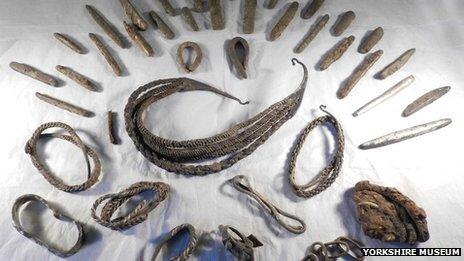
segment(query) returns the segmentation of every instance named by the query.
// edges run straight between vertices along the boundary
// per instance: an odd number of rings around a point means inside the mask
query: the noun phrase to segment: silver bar
[[[395,95],[413,83],[415,79],[413,75],[410,75],[402,80],[392,87],[387,90],[383,93],[366,104],[357,110],[352,114],[355,118],[356,117],[368,111],[387,100]]]
[[[447,118],[434,121],[394,132],[369,141],[359,145],[359,148],[365,150],[384,146],[396,143],[419,136],[442,128],[450,124],[453,121],[449,118]]]

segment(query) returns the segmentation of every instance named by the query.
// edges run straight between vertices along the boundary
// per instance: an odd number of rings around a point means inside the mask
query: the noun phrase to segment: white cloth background
[[[60,259],[17,233],[12,226],[10,210],[15,199],[21,195],[31,193],[40,195],[86,225],[88,243],[68,260],[148,260],[161,236],[180,223],[191,223],[202,233],[213,232],[204,238],[193,258],[200,260],[232,260],[232,256],[223,248],[216,231],[219,224],[232,224],[245,234],[253,234],[265,244],[255,250],[259,260],[300,260],[313,241],[330,241],[341,235],[349,235],[362,241],[368,246],[386,246],[364,236],[357,222],[350,192],[357,181],[368,179],[377,184],[396,187],[426,210],[431,238],[420,247],[460,247],[464,241],[463,166],[462,154],[464,126],[462,121],[464,92],[462,88],[464,61],[464,0],[410,0],[347,0],[327,1],[313,18],[306,20],[296,17],[277,42],[266,41],[266,36],[287,1],[280,1],[275,10],[263,9],[263,1],[258,1],[256,29],[253,35],[241,35],[240,1],[222,1],[225,9],[226,29],[217,32],[210,29],[209,14],[194,14],[202,30],[192,33],[179,16],[171,18],[164,13],[159,2],[151,0],[132,0],[145,15],[154,9],[175,29],[176,39],[167,40],[151,27],[143,34],[156,50],[156,56],[147,59],[135,45],[128,49],[118,48],[92,20],[83,5],[87,3],[94,5],[129,39],[121,24],[125,17],[118,1],[2,0],[0,4],[1,131],[0,220],[0,260],[55,260]],[[153,80],[175,77],[191,77],[252,102],[246,107],[210,93],[196,92],[173,95],[152,106],[147,118],[153,132],[164,137],[179,139],[206,137],[225,130],[233,124],[251,117],[296,89],[302,76],[302,69],[290,65],[292,56],[301,59],[309,68],[309,81],[302,105],[294,117],[284,125],[263,145],[251,155],[227,170],[204,177],[186,177],[166,172],[150,163],[138,152],[124,130],[122,111],[129,95],[139,86]],[[77,129],[83,140],[98,150],[103,166],[102,178],[95,186],[83,192],[72,194],[56,190],[39,174],[24,151],[24,145],[38,125],[51,121],[62,121]],[[317,108],[324,103],[343,125],[346,137],[345,161],[340,176],[330,188],[310,200],[297,198],[290,190],[285,171],[288,153],[298,134],[307,123],[324,114]],[[123,232],[117,232],[98,225],[90,216],[91,205],[101,195],[118,191],[137,181],[164,181],[172,186],[170,197],[151,213],[147,221]],[[302,235],[294,235],[281,228],[247,197],[234,190],[226,181],[239,173],[249,176],[254,187],[283,209],[304,218],[309,229]],[[383,26],[385,35],[376,47],[385,53],[345,100],[338,100],[335,94],[341,83],[365,57],[356,51],[362,37],[377,26]],[[72,184],[82,181],[86,176],[81,152],[67,143],[54,140],[44,144],[43,157],[56,173]],[[300,183],[313,178],[324,164],[334,145],[327,128],[318,128],[310,136],[300,155],[297,171]],[[434,133],[390,146],[366,151],[356,148],[360,143],[392,131],[446,117],[454,119],[451,125]],[[355,35],[356,41],[341,59],[324,72],[313,69],[321,56],[342,38],[330,35],[329,30],[339,14],[352,9],[358,17],[342,36]],[[250,44],[249,80],[240,80],[230,71],[224,50],[225,41],[236,36],[243,36]],[[47,211],[35,218],[24,218],[25,225],[41,224],[35,230],[55,242],[70,245],[74,235],[65,224],[53,222]],[[175,61],[176,46],[185,41],[195,41],[202,47],[204,59],[198,71],[189,75],[182,73]],[[410,74],[416,77],[415,83],[397,96],[366,114],[354,119],[351,114],[354,110]],[[427,91],[445,85],[452,86],[451,92],[425,110],[403,119],[400,114],[405,105]],[[67,81],[63,87],[53,88],[12,71],[7,65],[12,61],[24,62]],[[122,77],[115,77],[88,37],[89,32],[98,33],[122,62],[126,74]],[[95,112],[95,118],[83,118],[49,106],[34,97],[34,92],[41,92],[78,104]],[[85,90],[56,72],[54,67],[59,64],[69,66],[99,82],[103,92],[96,93]],[[418,50],[410,62],[394,76],[382,81],[373,78],[374,74],[406,50],[413,47]],[[331,16],[327,26],[302,54],[295,55],[292,50],[316,19],[326,13]],[[90,51],[84,55],[75,54],[51,37],[54,32],[69,33]],[[118,135],[123,142],[116,146],[109,144],[106,129],[106,110],[118,111]],[[184,0],[171,1],[178,8],[187,4]],[[298,1],[300,9],[307,1]]]

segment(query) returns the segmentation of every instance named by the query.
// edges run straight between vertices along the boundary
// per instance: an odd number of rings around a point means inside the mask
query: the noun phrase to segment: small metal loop
[[[231,181],[232,183],[235,188],[240,191],[248,193],[252,193],[253,191],[252,187],[251,189],[251,184],[248,178],[249,177],[247,177],[243,175],[238,175],[231,179]]]
[[[177,50],[177,59],[183,70],[188,73],[195,71],[199,66],[202,60],[203,54],[202,56],[202,51],[200,47],[197,43],[188,41],[179,45],[178,49]],[[192,48],[196,56],[192,64],[188,65],[186,63],[184,59],[183,58],[183,51],[188,48]]]
[[[252,188],[248,178],[243,175],[236,175],[231,181],[234,188],[241,192],[246,194],[253,198],[282,226],[289,231],[293,233],[298,234],[303,233],[306,229],[306,225],[303,220],[294,215],[286,212],[269,202],[267,199]],[[290,225],[285,222],[282,217],[290,219],[300,224],[298,226]]]
[[[244,38],[240,37],[236,37],[232,39],[231,39],[228,44],[228,52],[229,58],[233,66],[234,67],[239,78],[245,79],[247,78],[247,74],[246,70],[248,66],[249,56],[249,48],[250,50],[248,43]],[[244,49],[243,60],[240,60],[239,56],[237,52],[237,47],[239,44],[243,46]]]
[[[349,249],[346,254],[350,256],[354,259],[359,261],[364,260],[365,256],[364,255],[362,249],[363,244],[360,242],[351,238],[342,236],[336,239],[338,241],[344,242],[348,245]],[[354,253],[354,255],[353,256],[350,252]]]
[[[182,251],[179,255],[171,258],[170,260],[187,260],[191,256],[195,249],[197,245],[198,241],[198,237],[196,233],[195,228],[190,224],[183,224],[174,228],[168,233],[155,250],[151,260],[155,261],[163,246],[169,242],[169,241],[182,233],[188,232],[190,238],[188,244]]]
[[[63,258],[68,257],[78,252],[82,246],[84,242],[84,231],[83,226],[81,223],[62,213],[57,209],[51,205],[44,199],[38,195],[30,194],[26,194],[16,199],[13,205],[12,210],[12,219],[14,228],[21,234],[35,242],[35,243],[48,249],[52,253],[58,256]],[[74,245],[70,249],[66,250],[62,250],[48,244],[44,241],[36,236],[29,233],[25,231],[21,225],[19,215],[19,211],[22,205],[34,201],[38,202],[42,204],[47,208],[52,211],[53,216],[59,220],[67,222],[72,222],[76,227],[78,231],[78,236]]]

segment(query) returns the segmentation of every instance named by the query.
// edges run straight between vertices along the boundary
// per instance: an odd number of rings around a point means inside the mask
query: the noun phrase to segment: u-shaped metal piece
[[[240,37],[236,37],[229,41],[227,49],[229,58],[233,66],[234,67],[239,78],[243,79],[247,79],[247,74],[246,70],[248,65],[249,55],[249,47],[248,43],[244,38]],[[238,55],[237,52],[237,47],[239,44],[243,46],[244,49],[243,60],[240,60]]]
[[[63,258],[68,257],[78,252],[81,248],[84,242],[84,232],[83,225],[79,222],[64,214],[63,214],[57,209],[40,196],[32,194],[26,194],[16,199],[12,208],[12,214],[13,226],[19,233],[35,242],[35,243],[48,249],[52,253],[58,256]],[[34,201],[38,202],[42,204],[47,208],[52,211],[54,217],[61,221],[72,222],[76,227],[78,232],[78,236],[74,245],[70,248],[66,250],[60,249],[56,247],[49,244],[38,237],[24,230],[21,224],[19,214],[21,206],[27,203]]]
[[[192,72],[198,68],[202,60],[202,52],[200,47],[197,43],[188,41],[181,44],[180,45],[177,50],[177,59],[182,69],[188,73]],[[183,56],[183,51],[187,48],[192,48],[196,55],[196,56],[192,64],[189,65],[184,61]]]

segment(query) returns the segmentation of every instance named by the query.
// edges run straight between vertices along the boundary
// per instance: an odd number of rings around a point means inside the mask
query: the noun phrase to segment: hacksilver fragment
[[[293,19],[294,18],[299,6],[299,2],[293,1],[288,7],[285,12],[279,20],[275,25],[272,30],[269,37],[270,41],[273,41],[279,38],[283,32],[288,26]]]
[[[340,36],[349,26],[354,20],[356,16],[354,12],[352,11],[346,11],[341,17],[334,25],[332,29],[333,35],[336,36]]]
[[[143,31],[144,31],[148,28],[148,24],[139,13],[130,1],[131,0],[119,0],[127,16],[135,26],[139,29]]]
[[[415,52],[415,48],[412,48],[403,53],[403,54],[391,63],[388,65],[377,74],[376,77],[377,78],[382,80],[390,76],[396,72],[404,66]]]
[[[22,74],[30,77],[51,86],[57,87],[58,85],[58,80],[53,77],[53,76],[46,74],[35,68],[29,65],[22,63],[15,62],[11,62],[9,65],[11,69],[12,69]]]
[[[54,33],[54,37],[63,44],[72,50],[79,54],[84,54],[85,52],[85,51],[78,43],[67,36],[63,34],[59,33]]]
[[[68,67],[60,65],[56,65],[56,70],[58,71],[81,86],[88,90],[93,91],[97,91],[98,89],[96,85],[93,82],[83,75]]]
[[[367,72],[375,63],[375,62],[379,60],[383,53],[382,49],[368,55],[349,77],[339,90],[338,89],[337,96],[340,100],[341,99],[345,98]]]
[[[150,11],[149,14],[157,28],[159,29],[166,39],[173,39],[175,35],[171,28],[166,24],[158,14],[154,11]]]
[[[150,57],[154,55],[154,51],[151,45],[148,43],[135,26],[124,21],[124,26],[127,32],[130,37],[146,55],[146,56]]]
[[[370,52],[371,49],[380,41],[383,36],[384,32],[382,27],[378,27],[372,31],[360,45],[358,50],[359,52],[364,54]]]
[[[103,30],[119,47],[124,48],[125,48],[125,44],[123,39],[119,32],[113,25],[109,23],[109,22],[96,8],[90,5],[86,5],[86,8],[89,13],[95,21]]]
[[[251,34],[254,32],[255,24],[256,10],[257,4],[257,0],[245,0],[243,12],[243,32],[246,34]]]
[[[309,0],[307,4],[302,10],[300,16],[304,19],[310,19],[320,8],[324,2],[324,0]]]
[[[330,15],[326,14],[323,16],[317,21],[312,25],[308,32],[305,36],[297,46],[294,51],[296,53],[301,53],[314,39],[325,26],[329,20],[329,16]]]
[[[447,93],[451,88],[450,86],[444,86],[446,87],[441,87],[428,92],[421,96],[406,107],[402,113],[402,117],[407,117],[427,106],[429,105]]]

